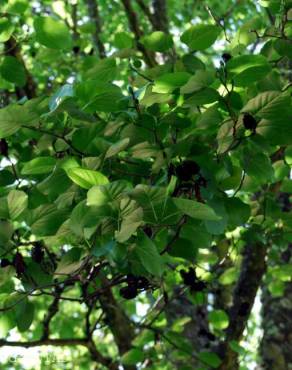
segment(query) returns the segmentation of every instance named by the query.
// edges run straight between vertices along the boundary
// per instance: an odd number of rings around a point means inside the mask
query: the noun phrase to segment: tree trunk
[[[262,367],[265,370],[292,370],[292,282],[287,282],[285,287],[284,294],[280,297],[272,297],[266,287],[263,289],[262,302],[262,323],[264,332],[261,345]],[[288,263],[291,259],[292,249],[292,243],[282,255],[288,257]],[[285,262],[287,263],[287,258]]]

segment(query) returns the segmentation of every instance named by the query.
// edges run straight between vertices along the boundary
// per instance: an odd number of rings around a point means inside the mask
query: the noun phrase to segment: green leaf
[[[79,269],[82,264],[81,255],[82,257],[82,250],[81,248],[73,247],[75,248],[70,249],[62,258],[60,262],[59,262],[55,271],[56,276],[60,275],[64,275],[71,274],[75,272]]]
[[[220,35],[221,31],[220,27],[213,25],[206,25],[200,24],[202,25],[196,25],[191,27],[183,33],[181,37],[181,41],[189,46],[192,50],[203,50],[208,48],[215,42],[219,35]]]
[[[11,190],[8,195],[7,200],[10,217],[13,220],[18,218],[21,214],[27,207],[28,203],[28,197],[26,193],[22,191],[18,190]]]
[[[15,268],[12,266],[5,266],[7,267],[2,267],[0,270],[0,287],[4,285],[12,279],[15,275]]]
[[[15,117],[15,114],[18,109],[19,108],[13,109],[17,106],[9,105],[8,107],[1,109],[0,110],[0,137],[3,138],[10,136],[16,132],[20,129],[21,125],[17,118],[19,117]]]
[[[87,195],[87,205],[90,206],[101,206],[107,203],[109,203],[120,199],[125,192],[128,187],[128,185],[125,181],[119,180],[121,181],[117,181],[109,183],[105,185],[97,186],[92,187],[88,192]]]
[[[196,75],[192,76],[184,86],[182,86],[180,90],[181,94],[189,94],[193,92],[198,91],[210,85],[211,85],[214,80],[214,73],[210,71],[200,70],[199,70],[194,74]]]
[[[36,40],[41,44],[49,48],[55,49],[66,50],[70,49],[72,46],[72,39],[69,31],[66,25],[62,22],[58,21],[51,17],[45,16],[47,17],[36,17],[34,21],[34,27],[36,34]]]
[[[77,97],[81,100],[82,109],[91,112],[99,111],[104,112],[112,112],[120,110],[123,108],[123,102],[124,96],[119,86],[106,82],[102,82],[99,80],[94,79],[77,84],[75,88],[75,92]]]
[[[269,182],[273,181],[274,171],[271,162],[268,156],[263,153],[254,153],[251,151],[245,151],[243,161],[243,165],[244,169],[248,175],[252,177],[258,182],[263,184]]]
[[[227,64],[227,70],[230,76],[233,79],[235,86],[247,86],[251,84],[264,78],[270,71],[271,67],[266,58],[262,55],[242,55],[232,58]]]
[[[75,206],[71,214],[70,219],[70,227],[74,234],[80,236],[84,236],[85,230],[87,228],[92,228],[96,229],[96,227],[101,221],[105,219],[105,217],[111,216],[111,211],[110,207],[103,207],[87,206],[85,199]]]
[[[4,245],[8,242],[12,235],[14,231],[12,223],[8,222],[10,221],[2,220],[0,218],[0,244]]]
[[[205,351],[201,352],[200,352],[198,356],[201,361],[206,364],[215,369],[219,367],[222,362],[222,361],[219,356],[216,353]]]
[[[35,175],[49,173],[53,170],[56,164],[56,160],[54,158],[50,157],[40,157],[33,159],[30,161],[25,163],[21,171],[22,175]]]
[[[147,49],[154,51],[163,52],[164,52],[170,49],[173,45],[173,41],[171,35],[165,33],[161,31],[156,31],[144,37],[141,40],[141,41]]]
[[[274,45],[273,43],[274,48],[281,56],[285,56],[291,59],[292,59],[292,45],[291,40],[279,39],[281,38],[274,40]]]
[[[279,111],[281,111],[281,116],[288,118],[291,114],[291,99],[289,95],[285,93],[286,94],[281,94],[276,91],[268,91],[258,95],[254,98],[249,101],[242,109],[243,112],[247,112],[252,113],[256,115],[261,118],[271,120],[277,120],[279,116]]]
[[[134,365],[140,362],[143,362],[144,358],[144,353],[141,349],[137,348],[133,348],[124,354],[123,355],[121,359],[122,364],[127,365]]]
[[[78,185],[83,188],[88,189],[95,185],[104,185],[108,183],[109,181],[105,175],[104,176],[101,172],[75,167],[77,168],[72,168],[67,170],[66,172],[69,177],[72,181]]]
[[[164,270],[164,266],[162,258],[159,253],[155,245],[151,239],[146,236],[142,231],[138,235],[136,245],[134,250],[143,266],[149,273],[155,276],[161,276]]]
[[[10,0],[8,5],[7,8],[7,12],[12,13],[10,14],[15,14],[19,15],[23,14],[26,10],[28,8],[29,4],[27,1],[28,0]]]
[[[129,33],[125,32],[122,31],[122,32],[115,33],[114,40],[114,44],[117,48],[122,49],[127,48],[131,48],[133,45],[133,38]]]
[[[17,327],[20,332],[24,332],[28,330],[30,327],[33,321],[34,315],[34,305],[26,299],[18,304],[16,307],[16,321]]]
[[[128,145],[130,141],[130,139],[129,138],[125,138],[121,140],[110,146],[110,147],[107,151],[105,155],[105,159],[108,158],[115,156],[117,154],[125,149]]]
[[[208,87],[203,89],[202,89],[193,93],[188,99],[186,99],[183,105],[185,107],[190,107],[203,105],[212,103],[220,100],[220,95],[215,89]]]
[[[25,85],[26,81],[26,75],[24,67],[22,63],[20,63],[18,59],[12,56],[5,56],[2,61],[2,62],[0,66],[0,73],[2,77],[6,80],[15,84],[21,87]]]
[[[227,328],[229,324],[229,318],[225,311],[221,310],[214,310],[208,313],[208,320],[213,327],[215,329],[222,330]]]
[[[138,228],[142,223],[143,219],[143,211],[141,207],[133,200],[127,197],[126,197],[121,200],[119,207],[119,222],[120,226],[119,230],[115,232],[115,237],[118,242],[122,243],[126,241],[135,233]]]
[[[239,272],[237,268],[236,267],[232,267],[227,269],[220,275],[220,276],[218,280],[220,284],[224,285],[228,285],[233,284],[236,280],[239,274]]]
[[[187,199],[181,198],[172,198],[174,203],[179,210],[181,211],[185,214],[193,218],[198,219],[204,220],[217,221],[221,219],[220,217],[216,215],[213,209],[206,205],[202,203],[195,201]]]
[[[252,114],[261,116],[259,112],[260,112],[262,108],[263,108],[275,100],[280,94],[280,92],[276,91],[266,91],[257,95],[253,98],[248,101],[246,105],[242,108],[241,112],[247,112]]]
[[[52,95],[51,99],[50,97],[49,105],[50,111],[53,111],[57,109],[67,98],[75,96],[74,95],[74,91],[73,86],[69,84],[65,84],[59,89],[58,89],[56,93]]]
[[[245,222],[247,222],[250,216],[251,211],[249,205],[248,205],[243,202],[238,198],[237,198],[231,197],[233,198],[226,198],[224,201],[225,208],[227,212],[228,216],[228,222],[230,226],[234,228],[238,226],[244,225]]]
[[[171,73],[165,74],[155,80],[155,84],[152,90],[155,93],[169,93],[173,91],[177,88],[182,86],[186,84],[190,77],[190,74],[186,72],[174,72],[176,73]]]
[[[84,74],[85,80],[94,79],[102,83],[110,81],[112,81],[116,78],[117,72],[117,64],[115,59],[113,58],[104,58],[106,59],[99,60]]]
[[[38,207],[32,211],[30,222],[31,226],[32,233],[38,236],[45,236],[54,235],[57,231],[61,225],[66,219],[68,215],[68,211],[64,209],[57,209],[54,204],[46,204]]]
[[[11,36],[14,30],[14,25],[10,22],[8,18],[4,18],[4,17],[0,19],[0,42],[6,42]]]
[[[172,256],[173,256],[186,259],[192,262],[194,262],[196,258],[198,248],[195,239],[191,240],[184,238],[178,238],[172,245],[168,253]]]
[[[292,145],[290,146],[288,146],[285,150],[285,161],[286,161],[288,165],[292,166]]]

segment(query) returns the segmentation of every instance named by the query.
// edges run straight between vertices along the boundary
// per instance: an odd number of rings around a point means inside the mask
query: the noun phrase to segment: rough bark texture
[[[169,26],[168,27],[167,7],[166,0],[153,0],[154,17],[155,25],[156,30],[160,30],[166,32],[167,34],[168,30]]]
[[[100,35],[102,31],[101,26],[101,21],[96,0],[86,0],[87,7],[88,9],[88,13],[89,17],[94,24],[95,26],[95,31],[92,36],[94,44],[98,51],[100,58],[104,58],[106,55],[105,48],[103,43],[101,40]]]
[[[208,326],[207,313],[207,309],[206,305],[194,305],[188,298],[186,294],[181,295],[178,290],[177,298],[168,303],[165,309],[165,313],[170,327],[174,321],[182,318],[186,317],[191,319],[184,327],[183,335],[188,339],[192,346],[194,352],[199,352],[210,347],[211,342],[207,335],[210,335]],[[178,369],[186,365],[190,365],[190,358],[188,357],[185,362],[180,361],[176,363]],[[200,362],[193,358],[191,363],[192,367],[196,368],[202,364]]]
[[[149,67],[153,67],[156,63],[153,54],[148,51],[145,48],[140,42],[140,38],[143,36],[143,32],[140,28],[138,17],[132,5],[131,0],[121,0],[122,3],[124,7],[128,20],[130,29],[134,33],[136,45],[137,49],[143,54],[144,59],[146,63]]]
[[[264,332],[261,345],[262,369],[267,370],[292,370],[292,282],[287,282],[283,296],[279,297],[272,297],[266,287],[263,288],[262,303],[262,320],[263,332]],[[290,244],[286,252],[282,254],[283,263],[287,263],[291,262],[292,244]]]
[[[119,354],[122,355],[127,352],[132,348],[132,341],[134,338],[134,332],[129,319],[123,310],[116,301],[110,288],[108,288],[104,293],[99,296],[99,301],[102,309],[105,315],[105,320],[110,329],[112,333],[119,351]],[[137,366],[123,366],[127,370],[135,370]],[[108,285],[106,278],[103,278],[103,284],[104,286]]]
[[[277,298],[273,298],[266,290],[263,294],[263,327],[264,333],[261,346],[261,352],[263,363],[263,369],[268,370],[292,370],[292,283],[288,283],[283,297]]]
[[[233,303],[228,313],[229,315],[229,325],[226,331],[226,340],[220,345],[218,350],[219,354],[223,360],[219,370],[236,370],[239,368],[238,361],[238,355],[229,347],[229,342],[233,340],[238,341],[240,340],[247,323],[259,286],[260,287],[263,276],[266,270],[266,262],[267,246],[259,244],[247,244],[244,250],[240,276],[233,292]]]

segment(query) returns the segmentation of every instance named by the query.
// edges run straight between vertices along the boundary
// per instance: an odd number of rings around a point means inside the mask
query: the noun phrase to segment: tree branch
[[[130,320],[127,316],[122,308],[117,302],[109,286],[98,298],[105,316],[105,320],[109,327],[113,335],[120,354],[121,355],[129,351],[132,347],[132,341],[134,338],[134,332]],[[102,286],[108,286],[108,282],[105,276],[101,276]],[[137,367],[129,365],[124,367],[127,370],[133,370]]]
[[[154,17],[155,25],[155,29],[161,31],[168,33],[169,29],[168,23],[167,10],[166,0],[153,0]]]
[[[143,35],[143,33],[139,26],[138,18],[136,13],[133,8],[131,2],[131,0],[121,0],[122,3],[126,12],[126,13],[131,31],[134,33],[136,45],[138,50],[143,54],[144,59],[146,63],[149,67],[152,67],[156,65],[156,62],[153,56],[153,54],[146,50],[144,46],[140,43],[140,39]]]
[[[148,6],[145,4],[143,0],[136,0],[137,3],[148,19],[152,26],[155,31],[156,28],[154,16],[151,12]]]
[[[96,0],[86,0],[87,7],[88,9],[88,13],[89,17],[94,24],[95,26],[95,31],[92,36],[93,36],[93,40],[96,48],[97,48],[100,58],[105,58],[106,56],[105,48],[103,43],[101,40],[100,35],[102,31],[101,25],[101,21]]]
[[[117,363],[112,362],[111,358],[106,357],[101,354],[97,349],[94,343],[90,337],[90,339],[86,338],[80,338],[58,339],[52,339],[49,338],[45,339],[23,342],[25,341],[14,341],[0,340],[0,347],[8,346],[9,347],[18,347],[29,348],[41,346],[57,346],[55,347],[72,346],[80,345],[87,348],[93,360],[103,365],[111,370],[116,370],[119,368]]]
[[[49,338],[49,331],[50,323],[53,318],[57,313],[59,308],[59,304],[61,295],[64,289],[65,288],[57,287],[54,298],[51,304],[48,309],[47,313],[43,321],[43,331],[42,340],[45,340]]]
[[[233,303],[228,313],[229,315],[229,325],[226,331],[226,337],[224,342],[219,345],[219,353],[223,352],[223,361],[219,369],[220,370],[238,370],[238,354],[231,349],[229,345],[229,341],[239,341],[241,338],[249,317],[250,313],[252,309],[257,292],[261,284],[263,276],[266,270],[266,264],[267,246],[259,243],[256,244],[247,244],[243,253],[243,259],[239,278],[233,292]]]

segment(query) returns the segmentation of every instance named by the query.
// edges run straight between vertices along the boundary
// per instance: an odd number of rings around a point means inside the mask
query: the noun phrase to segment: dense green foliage
[[[4,0],[0,6],[0,87],[1,91],[0,136],[1,169],[0,174],[0,346],[17,346],[32,347],[46,345],[74,349],[61,355],[67,363],[50,363],[51,369],[118,369],[122,363],[124,369],[219,369],[226,370],[249,369],[248,361],[262,362],[257,352],[250,353],[243,344],[258,323],[249,317],[257,294],[261,287],[274,297],[284,297],[286,285],[291,283],[292,269],[290,261],[292,222],[290,209],[292,150],[291,68],[292,2],[288,0],[255,1],[158,1],[112,0],[54,1]],[[193,309],[194,316],[188,313],[173,314],[173,302],[180,303]],[[5,368],[23,369],[21,362],[11,364],[8,359]],[[188,334],[188,326],[196,338]]]

